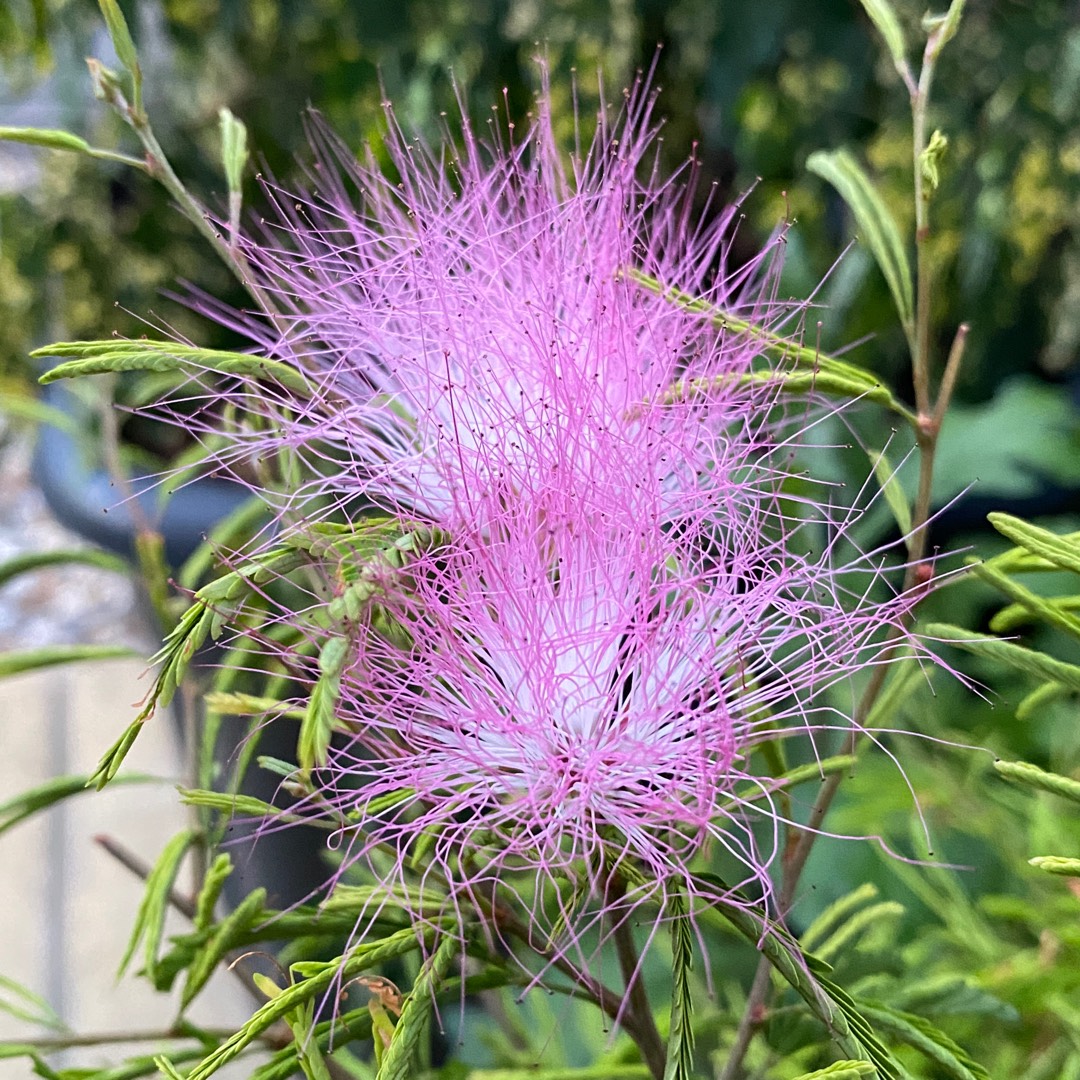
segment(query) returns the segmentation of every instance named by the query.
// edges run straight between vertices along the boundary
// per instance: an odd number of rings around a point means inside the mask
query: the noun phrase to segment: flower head
[[[365,864],[390,886],[418,871],[454,905],[469,903],[489,914],[505,892],[527,904],[531,922],[577,938],[584,920],[611,910],[612,882],[623,910],[668,893],[699,891],[693,861],[712,850],[726,853],[732,890],[751,882],[767,898],[778,829],[773,782],[759,778],[753,751],[766,739],[851,726],[829,691],[897,655],[914,597],[890,590],[878,554],[840,556],[858,511],[832,505],[833,488],[795,497],[791,454],[812,422],[807,400],[790,416],[764,357],[764,342],[800,312],[774,301],[775,250],[742,271],[725,273],[732,212],[693,217],[688,183],[658,178],[651,95],[639,86],[614,124],[602,117],[589,152],[563,156],[542,101],[524,136],[483,144],[464,125],[460,153],[408,141],[391,119],[387,145],[396,179],[387,179],[372,157],[358,166],[317,126],[318,191],[298,197],[274,190],[280,220],[245,246],[246,260],[276,309],[268,323],[236,317],[267,354],[301,367],[311,386],[308,396],[274,398],[257,382],[228,391],[258,423],[241,428],[221,460],[271,458],[286,446],[303,466],[278,507],[289,530],[370,502],[403,521],[435,523],[438,540],[397,566],[365,567],[366,607],[329,634],[343,641],[333,673],[338,742],[330,747],[310,807],[343,821],[344,865]],[[324,672],[290,646],[280,648],[287,667],[314,692]],[[283,623],[305,623],[306,614],[285,610]]]

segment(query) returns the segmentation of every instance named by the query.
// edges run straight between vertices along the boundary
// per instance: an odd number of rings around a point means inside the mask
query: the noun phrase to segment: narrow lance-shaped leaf
[[[37,1026],[60,1031],[66,1026],[45,999],[10,978],[0,975],[0,1011],[16,1019],[28,1022]]]
[[[813,152],[807,160],[807,168],[834,186],[852,211],[859,230],[865,239],[888,284],[901,321],[909,338],[913,335],[914,311],[912,276],[908,257],[897,226],[891,214],[868,176],[853,156],[845,150]]]
[[[0,141],[16,142],[54,150],[79,153],[98,159],[119,162],[147,172],[147,165],[144,160],[121,153],[92,146],[79,136],[64,130],[22,127],[0,126]]]
[[[871,451],[869,456],[877,479],[888,506],[904,537],[912,532],[912,515],[908,500],[895,472],[884,451]]]
[[[230,235],[234,237],[238,230],[242,201],[242,176],[248,160],[247,130],[244,124],[226,107],[219,110],[221,141],[221,155],[229,193],[229,221]]]
[[[877,1071],[871,1062],[846,1060],[836,1062],[823,1069],[799,1075],[795,1080],[873,1080],[877,1075]]]
[[[1008,761],[995,761],[994,767],[998,773],[1007,779],[1026,784],[1071,800],[1080,803],[1080,781],[1054,773],[1048,772],[1031,763]]]
[[[301,982],[284,989],[277,997],[263,1005],[237,1032],[209,1054],[190,1073],[187,1080],[206,1080],[238,1055],[267,1029],[305,1001],[310,1000],[323,993],[339,978],[343,984],[358,975],[391,959],[419,949],[425,941],[429,944],[435,927],[419,931],[409,926],[381,940],[362,944],[353,949],[349,956],[330,963],[318,965],[319,970]]]
[[[434,995],[460,950],[460,940],[451,933],[442,938],[433,954],[427,958],[403,1006],[390,1043],[382,1057],[382,1061],[377,1074],[377,1080],[406,1080],[413,1075],[413,1066],[420,1040],[427,1030],[434,1003]]]
[[[922,1017],[882,1005],[863,1002],[860,1007],[865,1015],[902,1042],[916,1049],[937,1066],[936,1075],[949,1077],[953,1080],[990,1080],[987,1070],[972,1059],[960,1046],[934,1025]]]
[[[0,804],[0,834],[33,815],[65,799],[85,793],[90,789],[91,778],[84,775],[74,775],[53,778]],[[118,783],[162,782],[156,778],[142,774],[120,776]]]
[[[998,639],[947,624],[930,624],[925,627],[926,636],[943,641],[985,658],[1049,681],[1059,683],[1073,690],[1080,691],[1080,666],[1067,663],[1008,641]]]
[[[233,948],[238,936],[262,918],[266,897],[266,888],[257,888],[247,895],[234,911],[219,923],[204,947],[197,955],[189,968],[181,999],[181,1008],[186,1008],[206,984],[228,952]]]
[[[147,971],[152,973],[156,964],[158,950],[164,931],[164,921],[170,898],[184,855],[197,838],[193,831],[185,830],[172,838],[164,847],[146,881],[144,893],[136,918],[128,945],[119,967],[118,976],[125,971],[141,941],[144,941],[144,957]]]
[[[975,563],[972,567],[974,574],[1003,593],[1016,603],[1020,604],[1027,608],[1033,618],[1040,619],[1072,636],[1080,638],[1080,619],[1073,615],[1066,609],[1020,584],[1012,578],[985,564]]]
[[[1029,864],[1036,868],[1052,874],[1071,877],[1080,878],[1080,859],[1057,856],[1039,856],[1029,859]]]
[[[131,566],[122,558],[107,552],[91,548],[82,549],[29,552],[10,559],[0,565],[0,587],[23,574],[58,565],[83,565],[127,575]]]
[[[884,41],[896,68],[904,77],[906,70],[906,47],[903,31],[890,0],[859,0]]]
[[[1053,566],[1080,574],[1080,533],[1061,536],[1015,516],[1000,512],[993,512],[987,515],[987,520],[996,530],[1012,542],[1037,557],[1045,560]]]
[[[141,120],[142,102],[142,75],[135,45],[125,18],[116,0],[99,0],[99,5],[107,25],[108,31],[118,58],[132,78],[132,107],[136,117]]]
[[[83,342],[59,342],[34,351],[30,356],[42,359],[71,357],[41,376],[39,382],[46,384],[63,379],[115,372],[136,371],[183,371],[197,374],[208,372],[272,380],[287,388],[306,394],[312,390],[301,372],[286,363],[268,358],[222,350],[204,349],[170,342],[127,340],[114,340]]]
[[[691,1080],[693,1073],[693,1053],[694,1039],[692,1026],[693,996],[690,978],[693,954],[693,933],[684,896],[674,891],[668,898],[668,909],[671,920],[673,977],[671,1015],[664,1080]]]
[[[128,647],[117,645],[56,645],[0,653],[0,678],[11,676],[43,668],[84,661],[95,661],[136,657],[140,654]]]

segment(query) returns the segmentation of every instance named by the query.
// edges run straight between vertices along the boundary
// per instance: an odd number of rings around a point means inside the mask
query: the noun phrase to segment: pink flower
[[[703,484],[724,487],[733,508],[765,475],[745,476],[746,455],[775,438],[766,420],[776,390],[739,384],[761,352],[760,338],[716,330],[707,319],[647,290],[627,276],[630,268],[773,330],[799,317],[797,307],[772,303],[776,243],[753,264],[731,273],[725,267],[736,211],[691,214],[693,167],[681,178],[658,180],[653,98],[641,85],[613,124],[604,114],[589,152],[568,157],[557,144],[543,98],[524,136],[485,146],[464,123],[460,152],[408,140],[388,112],[387,173],[371,154],[361,165],[316,121],[312,132],[318,155],[311,194],[268,189],[279,217],[243,247],[254,277],[280,310],[271,322],[206,305],[213,315],[246,331],[263,354],[292,362],[307,372],[316,389],[310,398],[272,399],[263,383],[230,388],[229,397],[244,419],[220,461],[226,467],[271,459],[285,445],[305,463],[304,477],[281,505],[292,521],[317,518],[365,499],[387,509],[452,525],[477,522],[483,499],[497,506],[557,474],[566,493],[612,484],[623,502],[639,475],[650,476],[643,498],[661,497],[675,517],[686,494]],[[691,425],[684,422],[685,406],[645,410],[684,379],[712,382],[709,404]],[[745,429],[737,450],[728,446],[732,427]],[[612,473],[612,442],[627,456]],[[221,426],[216,408],[207,421],[208,432]],[[658,494],[651,473],[659,467],[664,479]],[[252,427],[251,416],[269,416],[269,424]]]
[[[408,141],[390,118],[390,180],[370,155],[360,166],[317,124],[316,193],[271,192],[280,217],[244,249],[257,280],[280,308],[271,323],[217,311],[252,335],[262,353],[302,366],[315,388],[311,397],[273,397],[253,382],[227,392],[245,417],[221,463],[272,458],[285,446],[301,461],[298,483],[277,500],[287,530],[371,501],[406,524],[420,517],[440,526],[441,543],[377,579],[377,602],[340,633],[348,644],[335,715],[348,740],[331,748],[310,812],[347,815],[344,864],[363,864],[390,886],[417,872],[447,891],[449,903],[490,909],[502,895],[525,905],[531,924],[578,940],[583,926],[611,909],[606,899],[613,876],[621,878],[621,910],[696,887],[691,868],[705,851],[725,852],[729,882],[767,900],[780,829],[771,780],[759,778],[753,750],[779,734],[846,730],[852,721],[831,692],[868,666],[892,662],[898,640],[919,651],[904,629],[914,595],[895,596],[882,573],[883,553],[842,556],[858,511],[831,503],[839,491],[801,479],[801,497],[788,484],[795,453],[820,411],[803,400],[789,417],[775,381],[763,378],[762,336],[719,328],[709,311],[721,308],[775,332],[798,320],[799,308],[773,302],[777,265],[770,254],[732,275],[724,267],[735,214],[691,215],[691,167],[679,181],[658,178],[651,95],[639,86],[613,124],[603,117],[588,153],[563,156],[542,99],[527,131],[484,146],[465,124],[460,153]],[[688,305],[640,286],[640,273],[699,300]],[[316,664],[285,649],[287,667],[316,684]],[[280,617],[312,634],[310,614],[284,610]]]

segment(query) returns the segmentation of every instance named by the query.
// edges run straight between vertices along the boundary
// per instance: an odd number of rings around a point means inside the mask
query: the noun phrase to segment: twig
[[[626,989],[626,1012],[623,1018],[625,1028],[629,1026],[625,1022],[629,1017],[639,1033],[635,1040],[655,1080],[662,1080],[665,1071],[666,1059],[665,1046],[657,1028],[640,968],[640,959],[635,945],[628,915],[617,913],[613,935],[621,971]]]

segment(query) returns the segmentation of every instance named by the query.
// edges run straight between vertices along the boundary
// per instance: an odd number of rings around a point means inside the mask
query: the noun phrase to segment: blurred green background
[[[877,173],[899,218],[910,221],[909,113],[900,83],[857,0],[779,1],[755,5],[725,0],[407,0],[392,4],[335,0],[146,0],[123,4],[145,58],[148,106],[161,139],[185,181],[211,205],[220,205],[224,184],[217,163],[217,109],[226,104],[250,127],[252,145],[275,175],[289,177],[304,154],[303,109],[308,102],[324,112],[347,141],[357,145],[379,127],[382,97],[389,96],[406,126],[436,135],[439,110],[455,110],[449,72],[466,88],[474,115],[482,115],[508,91],[511,110],[524,112],[536,86],[535,54],[544,51],[568,105],[567,73],[576,67],[584,109],[596,101],[594,70],[601,68],[614,95],[663,43],[659,64],[666,153],[679,162],[697,140],[707,173],[733,198],[757,183],[747,205],[753,233],[763,239],[787,211],[798,221],[788,248],[787,289],[805,297],[831,268],[853,232],[833,191],[803,170],[807,155],[818,148],[852,146]],[[935,232],[941,348],[961,318],[973,325],[960,398],[983,403],[1018,372],[1060,382],[1074,374],[1080,336],[1080,6],[1072,0],[970,0],[961,32],[939,65],[932,122],[950,136]],[[186,334],[210,332],[160,293],[185,278],[221,295],[232,288],[216,260],[149,179],[101,162],[4,146],[0,160],[0,279],[3,283],[0,355],[5,370],[18,370],[29,348],[58,333],[75,338],[134,332],[151,309]],[[106,108],[91,99],[83,56],[111,54],[94,0],[4,0],[0,12],[5,122],[65,126],[107,147],[134,149],[132,137]],[[823,345],[833,348],[876,335],[857,357],[902,386],[907,375],[903,339],[891,316],[886,289],[867,252],[856,248],[840,265],[824,290]],[[922,4],[901,0],[897,7],[916,42]],[[255,181],[249,181],[248,202],[258,204]]]
[[[224,206],[216,112],[226,105],[247,124],[260,167],[287,181],[305,157],[304,105],[320,108],[350,145],[378,134],[382,99],[390,98],[403,125],[439,138],[439,112],[456,110],[451,70],[476,117],[506,98],[515,115],[527,111],[536,87],[536,52],[549,58],[558,105],[570,110],[569,75],[576,68],[583,111],[595,106],[598,67],[612,98],[664,45],[658,61],[666,155],[678,164],[696,141],[706,173],[730,199],[750,190],[744,243],[751,249],[791,215],[784,290],[800,298],[820,289],[822,347],[850,354],[909,396],[909,361],[884,281],[864,248],[847,251],[854,227],[837,195],[803,167],[812,151],[847,146],[870,166],[905,232],[911,234],[910,116],[904,91],[857,0],[505,0],[162,0],[123,4],[144,58],[147,108],[180,176],[213,208]],[[936,488],[939,507],[975,484],[972,494],[940,516],[934,540],[948,550],[970,543],[990,555],[996,543],[982,524],[987,510],[1001,508],[1069,530],[1080,526],[1080,58],[1080,4],[1073,0],[969,0],[962,28],[939,63],[930,122],[950,138],[932,218],[937,364],[962,320],[973,326],[955,407],[946,425]],[[933,857],[979,868],[969,875],[931,870],[920,876],[867,845],[818,845],[801,911],[806,920],[827,901],[868,879],[911,906],[902,952],[884,935],[866,969],[920,968],[928,979],[963,973],[982,991],[953,1032],[990,1045],[1000,1076],[1066,1076],[1063,1033],[1080,1039],[1080,919],[1066,885],[1025,867],[1029,855],[1078,849],[1080,829],[1055,813],[1051,802],[1009,788],[991,773],[991,757],[906,738],[901,755],[939,845]],[[143,334],[148,318],[206,345],[229,344],[225,334],[164,294],[182,280],[243,305],[229,274],[154,182],[119,165],[0,144],[0,368],[7,378],[29,377],[28,350],[50,340]],[[94,0],[5,0],[0,8],[1,123],[66,127],[102,146],[136,152],[132,135],[91,96],[83,56],[112,56]],[[1036,684],[957,656],[951,659],[986,688],[981,697],[940,675],[906,702],[899,725],[1069,773],[1080,767],[1080,726],[1074,697],[1058,700],[1025,725],[1015,722],[1015,705]],[[892,847],[926,857],[912,837],[913,809],[886,755],[871,756],[844,789],[832,827],[855,833],[878,821]],[[925,615],[978,629],[1002,601],[988,587],[965,584],[932,597]],[[889,421],[870,409],[858,424],[867,445],[883,446]],[[1051,631],[1031,632],[1029,641],[1078,662],[1073,644]],[[896,0],[911,41],[919,40],[922,3]],[[247,204],[259,208],[258,184],[248,175]]]

